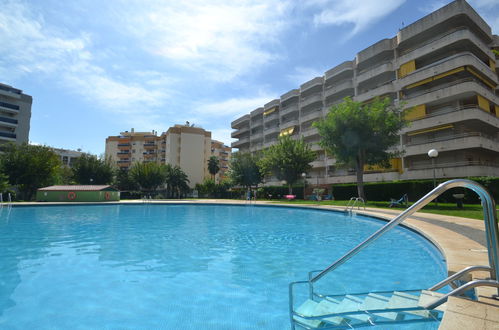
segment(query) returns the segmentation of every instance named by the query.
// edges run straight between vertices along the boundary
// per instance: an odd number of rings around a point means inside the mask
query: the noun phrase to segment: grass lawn
[[[483,220],[483,210],[480,204],[472,204],[464,205],[463,209],[458,209],[455,203],[438,203],[438,207],[435,203],[430,203],[418,212],[420,212],[462,217]],[[348,201],[344,200],[336,201],[319,201],[321,202],[306,200],[299,200],[289,201],[284,199],[282,200],[276,200],[275,203],[301,204],[320,205],[324,205],[347,206]],[[368,201],[366,207],[401,210],[405,209],[400,207],[388,208],[389,202],[384,202]],[[499,217],[499,209],[498,211],[498,219]],[[409,203],[411,206],[413,203]]]

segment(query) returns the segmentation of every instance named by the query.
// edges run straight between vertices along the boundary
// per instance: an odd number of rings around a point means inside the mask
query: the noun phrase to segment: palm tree
[[[219,159],[215,156],[211,156],[208,161],[208,170],[213,177],[214,182],[215,180],[215,176],[220,170],[220,164]]]
[[[175,197],[180,198],[181,195],[187,193],[190,189],[188,185],[189,180],[187,175],[179,166],[175,166],[167,165],[166,170],[167,179],[166,180],[168,186],[168,190],[171,197]]]

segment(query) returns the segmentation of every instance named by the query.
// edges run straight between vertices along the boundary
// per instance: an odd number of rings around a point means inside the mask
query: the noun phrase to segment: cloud
[[[168,95],[164,88],[167,80],[160,74],[146,73],[151,78],[144,83],[115,78],[101,66],[96,64],[98,58],[92,51],[92,41],[90,34],[83,32],[76,36],[67,36],[63,31],[52,26],[45,21],[43,16],[36,14],[20,2],[8,2],[4,4],[0,13],[0,39],[2,43],[0,50],[0,76],[9,79],[15,79],[26,75],[41,74],[45,78],[57,80],[57,83],[104,109],[119,113],[142,113],[148,107],[157,107],[163,104]]]
[[[319,6],[322,10],[314,16],[314,23],[318,26],[324,25],[349,26],[354,25],[348,37],[350,37],[360,32],[365,30],[370,26],[395,10],[403,4],[407,0],[386,0],[382,1],[376,0],[362,0],[358,1],[344,0],[314,0],[311,5]]]
[[[317,68],[305,67],[296,67],[294,73],[290,74],[287,76],[290,81],[298,85],[300,85],[316,77],[319,77],[324,75],[325,70],[315,69]]]
[[[287,14],[291,6],[285,1],[274,0],[264,1],[210,1],[193,0],[191,1],[163,1],[149,2],[145,7],[141,1],[133,6],[127,0],[127,6],[121,6],[116,15],[118,22],[117,27],[134,36],[141,47],[151,54],[173,62],[182,68],[192,72],[196,72],[215,81],[229,81],[246,73],[279,59],[279,55],[272,49],[279,43],[279,36],[291,23]]]
[[[226,100],[209,103],[200,105],[195,108],[196,113],[202,116],[204,122],[212,121],[212,119],[219,117],[226,117],[232,120],[236,119],[242,116],[272,100],[274,97],[267,95],[260,95],[250,98],[230,98]]]

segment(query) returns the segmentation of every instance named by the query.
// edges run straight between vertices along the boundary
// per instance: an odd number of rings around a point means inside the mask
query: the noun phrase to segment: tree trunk
[[[364,159],[362,151],[359,151],[359,153],[356,158],[356,171],[357,183],[358,197],[361,197],[365,202],[364,184],[363,180],[364,168]]]
[[[288,189],[289,195],[292,195],[292,185],[290,184],[288,184]]]

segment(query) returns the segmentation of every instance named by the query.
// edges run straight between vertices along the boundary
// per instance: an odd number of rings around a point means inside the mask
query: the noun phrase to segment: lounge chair
[[[332,194],[330,194],[325,196],[324,195],[323,200],[333,200],[333,198],[334,198]]]
[[[408,198],[407,194],[405,194],[398,200],[396,200],[392,198],[390,202],[389,207],[407,207],[408,205]]]

